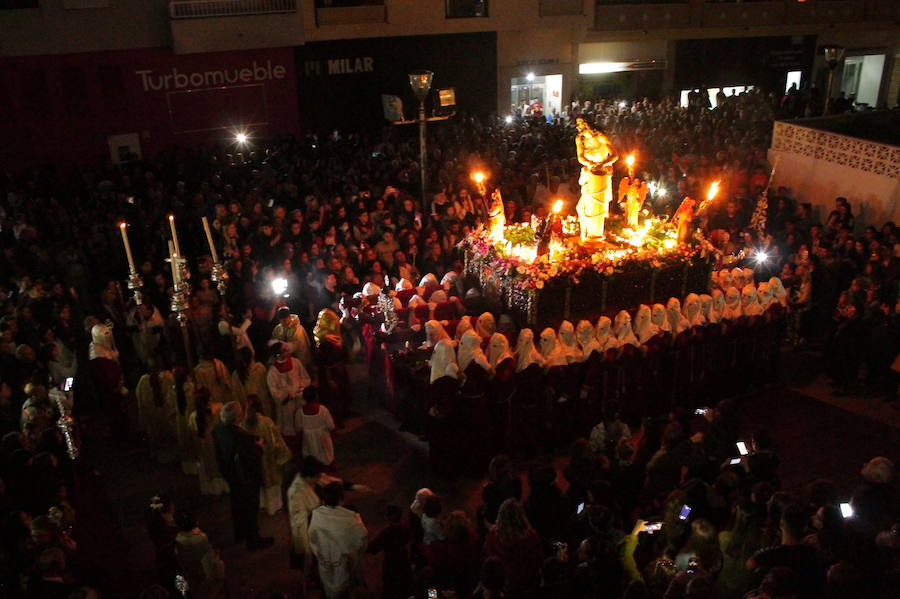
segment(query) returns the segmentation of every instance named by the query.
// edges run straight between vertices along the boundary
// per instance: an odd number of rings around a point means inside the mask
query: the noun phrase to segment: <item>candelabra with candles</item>
[[[131,292],[136,304],[142,304],[142,295],[140,290],[143,285],[142,281],[136,270],[127,231],[127,223],[121,222],[119,226],[127,258],[129,270],[129,274],[127,282],[127,287]]]
[[[207,217],[203,215],[202,222],[213,262],[211,276],[212,281],[216,283],[219,294],[224,298],[227,285],[228,274],[222,263],[219,260],[218,255],[213,240]]]
[[[169,215],[169,221],[172,233],[172,238],[168,243],[169,257],[166,261],[170,263],[173,282],[173,291],[170,303],[170,309],[176,316],[182,335],[186,359],[190,373],[194,366],[188,322],[187,312],[189,308],[190,287],[186,279],[190,276],[186,265],[187,261],[181,254],[174,222],[174,216]]]
[[[183,278],[183,271],[186,260],[179,255],[175,249],[173,242],[169,241],[169,248],[170,257],[166,261],[170,263],[173,281],[173,293],[171,299],[170,308],[172,312],[176,313],[177,320],[184,326],[186,321],[186,312],[189,307],[188,294],[189,296],[189,290]]]
[[[181,251],[175,223],[175,217],[171,213],[168,218],[172,235],[172,242],[174,250],[174,255],[179,258],[178,262],[180,274],[179,279],[186,296],[190,294],[190,285],[188,281],[191,277],[190,271],[187,265],[187,261],[183,259],[183,255]],[[170,250],[170,256],[173,254]]]

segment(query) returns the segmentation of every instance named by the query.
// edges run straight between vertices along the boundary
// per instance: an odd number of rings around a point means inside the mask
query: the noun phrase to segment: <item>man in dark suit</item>
[[[221,422],[212,431],[220,472],[229,484],[235,540],[239,542],[246,541],[248,549],[253,550],[269,547],[273,544],[273,537],[260,537],[258,528],[259,494],[262,481],[262,440],[239,427],[244,415],[241,404],[237,402],[229,402],[222,407],[220,414]]]

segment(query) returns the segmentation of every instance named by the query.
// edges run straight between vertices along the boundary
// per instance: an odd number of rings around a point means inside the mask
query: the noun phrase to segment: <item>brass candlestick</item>
[[[132,268],[130,270],[127,282],[127,287],[131,292],[134,299],[135,303],[139,305],[143,303],[141,290],[143,283],[139,274]]]
[[[218,293],[224,298],[227,286],[228,276],[228,272],[220,262],[217,261],[212,264],[211,280],[216,283]]]

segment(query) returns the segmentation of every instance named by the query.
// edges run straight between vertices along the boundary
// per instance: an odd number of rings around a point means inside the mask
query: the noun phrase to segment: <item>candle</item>
[[[175,251],[173,242],[169,239],[168,244],[169,254],[170,258],[169,259],[172,272],[173,286],[178,286],[179,280],[179,267],[178,256]]]
[[[172,235],[172,239],[174,244],[174,251],[177,256],[181,256],[181,252],[174,220],[174,215],[170,214],[168,217],[170,225]]]
[[[629,177],[633,182],[634,177],[634,173],[635,155],[631,154],[626,157],[626,164],[628,169]]]
[[[207,217],[203,215],[202,221],[205,232],[208,242],[209,247],[211,252],[212,259],[214,263],[218,263],[218,258],[209,226]]]
[[[135,267],[132,253],[127,232],[127,225],[125,222],[121,222],[119,225],[122,238],[125,249],[130,272],[135,272]]]

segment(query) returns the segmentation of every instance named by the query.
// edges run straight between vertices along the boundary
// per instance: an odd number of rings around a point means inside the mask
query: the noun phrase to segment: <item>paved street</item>
[[[175,497],[176,505],[196,508],[202,526],[227,563],[230,596],[246,598],[265,597],[272,591],[287,592],[289,597],[300,597],[298,572],[288,568],[288,540],[287,519],[283,512],[273,517],[261,516],[263,534],[275,535],[277,544],[268,550],[252,553],[231,542],[228,498],[200,498],[195,480],[182,475],[175,466],[155,466],[141,449],[123,452],[101,447],[102,458],[98,462],[99,478],[89,485],[90,499],[80,512],[83,548],[104,556],[109,569],[104,578],[118,590],[114,597],[124,597],[152,582],[153,549],[143,526],[144,509],[151,495],[162,492]],[[767,422],[783,461],[781,475],[786,490],[796,490],[817,477],[831,477],[843,494],[852,491],[861,464],[874,455],[900,456],[900,430],[790,390],[783,389],[761,392],[741,400],[740,409],[743,423]],[[424,451],[426,446],[412,434],[398,432],[395,420],[374,402],[356,399],[356,414],[336,436],[338,473],[346,479],[373,487],[370,495],[351,494],[347,500],[358,508],[372,532],[384,526],[383,509],[387,504],[409,505],[415,490],[426,485],[445,497],[449,509],[465,506],[472,514],[477,504],[481,481],[463,479],[451,483],[435,480],[428,472]],[[371,588],[378,590],[381,558],[367,557],[366,568]],[[877,399],[873,410],[890,413],[891,409]]]

